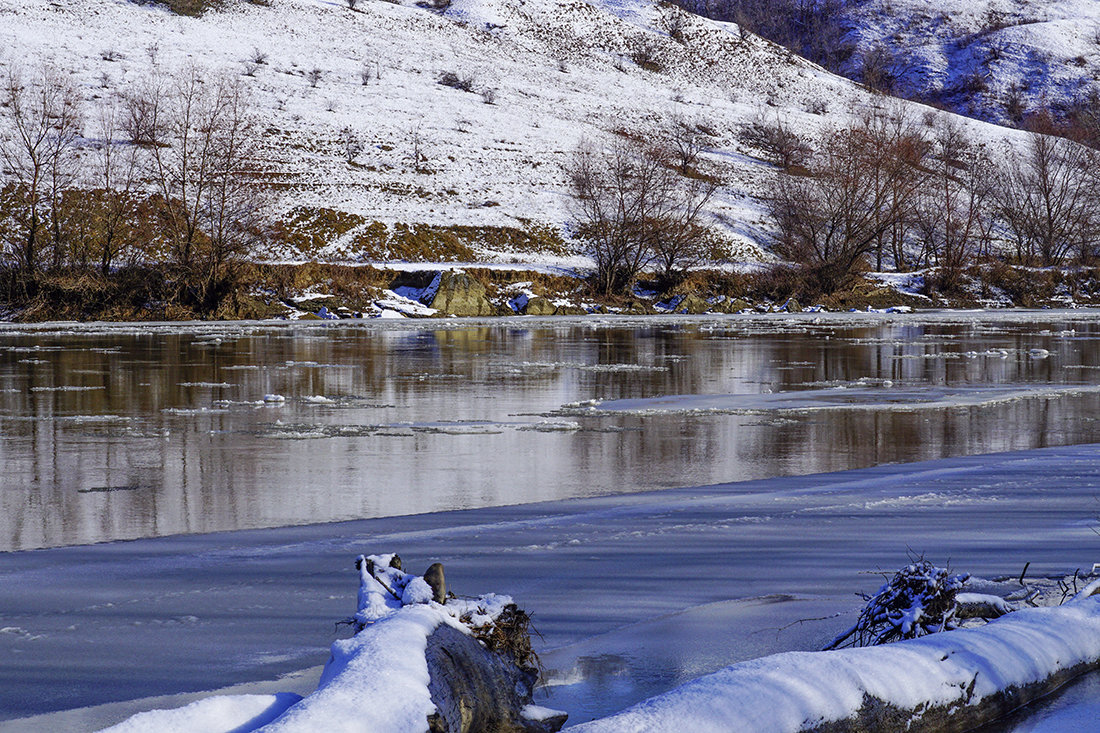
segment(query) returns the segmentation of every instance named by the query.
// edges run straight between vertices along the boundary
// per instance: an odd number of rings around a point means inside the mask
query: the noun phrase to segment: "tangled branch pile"
[[[541,671],[540,661],[531,644],[531,634],[530,615],[513,603],[508,603],[492,622],[471,628],[472,635],[490,651],[512,659],[521,669],[528,670]],[[459,620],[472,625],[472,617],[464,616]]]
[[[871,597],[865,597],[866,603],[855,625],[834,639],[825,649],[833,649],[852,646],[868,646],[915,638],[929,634],[956,628],[957,610],[957,595],[969,578],[969,574],[953,574],[922,559],[900,570]]]

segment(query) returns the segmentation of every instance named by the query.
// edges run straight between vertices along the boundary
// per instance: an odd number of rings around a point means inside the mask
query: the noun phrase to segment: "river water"
[[[870,314],[689,318],[263,324],[2,326],[0,330],[0,551],[464,509],[848,469],[887,463],[1100,441],[1100,315],[1080,311],[1030,313]]]
[[[702,318],[465,320],[383,323],[0,326],[0,550],[0,730],[90,730],[152,705],[179,704],[209,688],[256,684],[311,667],[294,690],[305,693],[355,599],[351,558],[361,552],[400,551],[415,571],[441,560],[459,593],[508,592],[534,614],[549,685],[545,703],[569,710],[575,723],[608,713],[736,661],[783,650],[820,648],[858,608],[855,590],[873,591],[879,575],[920,552],[980,576],[1065,573],[1095,562],[1097,446],[1035,448],[1100,442],[1100,313],[1043,311],[1030,313],[854,314]],[[1072,702],[1042,713],[1055,721],[1083,710]]]

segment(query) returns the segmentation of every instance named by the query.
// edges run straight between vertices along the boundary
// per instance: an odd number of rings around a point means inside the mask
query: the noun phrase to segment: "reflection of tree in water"
[[[868,377],[912,385],[1097,384],[1100,363],[1100,323],[1074,323],[1076,338],[1055,337],[1065,324],[808,325],[749,327],[731,320],[688,323],[656,320],[640,328],[601,324],[414,326],[377,328],[346,326],[227,329],[222,335],[176,331],[12,334],[0,341],[0,458],[6,474],[0,501],[0,543],[8,548],[422,511],[846,469],[859,466],[1099,440],[1100,394],[901,412],[885,407],[799,412],[767,410],[752,414],[672,414],[561,418],[581,425],[579,432],[525,432],[512,425],[574,401],[698,394],[747,394],[810,388]],[[488,421],[492,435],[456,435],[407,428],[451,421]],[[1009,357],[944,358],[943,354],[992,349],[1009,349]],[[290,397],[283,408],[250,405],[272,391]],[[340,406],[311,405],[300,400],[313,394],[345,397]],[[1030,358],[1028,348],[1049,348],[1050,359]],[[305,439],[317,427],[334,427],[325,438]]]

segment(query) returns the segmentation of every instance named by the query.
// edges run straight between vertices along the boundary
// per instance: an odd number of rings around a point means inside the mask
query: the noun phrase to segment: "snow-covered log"
[[[359,558],[360,584],[355,636],[335,642],[317,689],[267,727],[264,733],[341,733],[471,733],[488,730],[521,733],[554,733],[565,723],[565,715],[531,705],[532,692],[538,673],[526,663],[529,647],[510,638],[517,634],[526,637],[526,626],[515,622],[526,617],[507,596],[491,594],[472,600],[449,598],[439,604],[443,568],[435,568],[435,588],[425,578],[403,572],[393,555],[384,555]]]
[[[611,733],[682,730],[699,732],[741,730],[765,733],[884,731],[963,731],[987,723],[1052,691],[1081,674],[1100,667],[1100,597],[1083,594],[1059,607],[1017,610],[979,628],[958,630],[887,645],[820,652],[791,652],[740,663],[639,704],[616,715],[569,729],[578,733]]]

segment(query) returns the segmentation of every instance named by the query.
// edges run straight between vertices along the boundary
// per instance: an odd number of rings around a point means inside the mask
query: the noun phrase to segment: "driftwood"
[[[470,603],[447,593],[443,564],[433,563],[421,578],[406,572],[398,555],[357,557],[356,567],[361,577],[359,605],[368,604],[373,585],[377,584],[400,607],[437,605],[448,610],[442,621],[428,636],[425,655],[429,676],[428,692],[436,710],[425,720],[429,733],[555,733],[564,725],[567,715],[532,706],[534,688],[541,674],[538,659],[530,644],[530,616],[512,602],[490,612],[479,602]],[[366,633],[373,620],[357,617],[351,621],[358,633]]]
[[[473,637],[447,625],[441,625],[429,636],[426,654],[430,679],[429,690],[437,711],[428,721],[430,733],[553,733],[561,728],[566,719],[565,713],[537,721],[524,718],[523,711],[531,702],[537,675],[532,669],[519,667],[508,655],[489,651]]]

